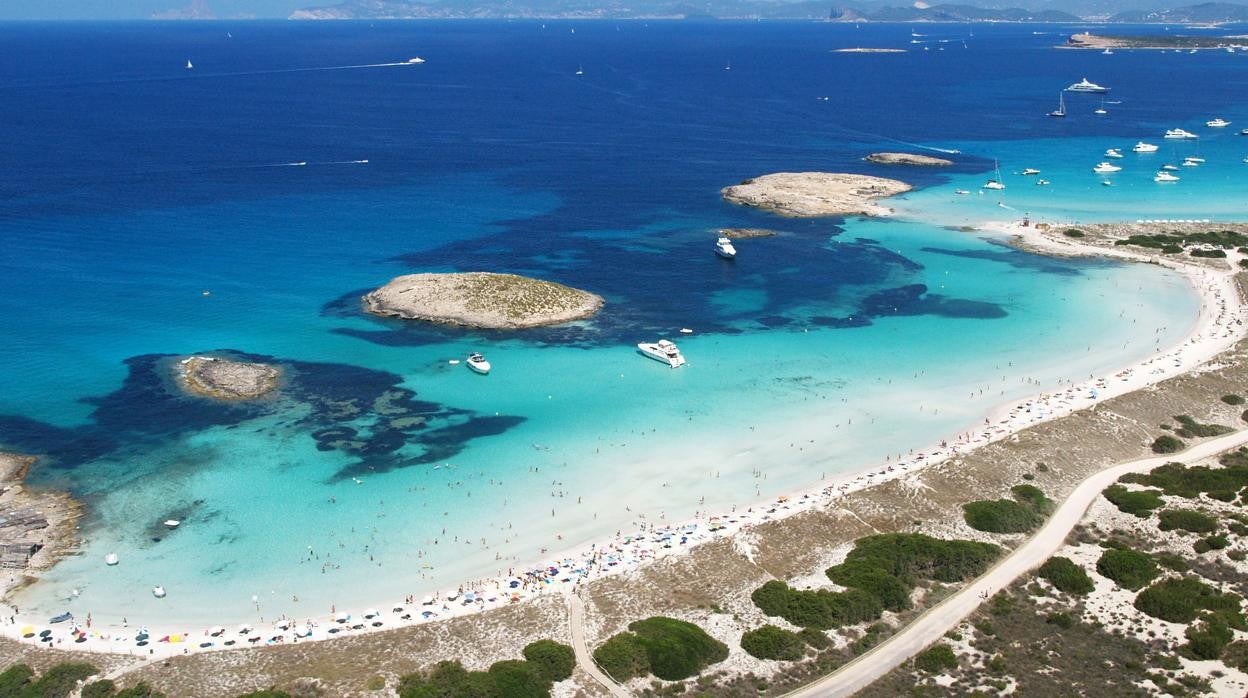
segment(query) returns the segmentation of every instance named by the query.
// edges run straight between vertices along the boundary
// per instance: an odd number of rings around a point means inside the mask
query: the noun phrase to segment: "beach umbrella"
[[[158,642],[161,642],[166,643],[170,642],[170,636],[166,635],[158,640]]]
[[[426,619],[437,615],[432,611],[425,611],[421,613],[422,617]]]
[[[422,600],[422,605],[431,605],[435,602],[432,596],[425,596]]]
[[[334,621],[338,623],[344,623],[351,618],[350,614],[344,612],[340,612],[334,616]]]
[[[181,643],[184,639],[182,635],[176,634],[175,635],[171,635],[169,639],[170,643]]]
[[[364,612],[364,619],[371,619],[376,617],[379,615],[379,611],[375,609],[369,609]]]
[[[21,629],[21,633],[23,637],[31,637],[35,635],[33,626],[26,626]]]
[[[215,626],[208,631],[211,636],[219,636],[225,632],[225,628],[222,626]]]
[[[239,627],[237,632],[240,634],[246,634],[252,631],[253,627],[249,624],[241,624]]]
[[[47,629],[45,629],[38,634],[42,638],[47,638],[47,637],[51,636],[52,632],[51,630]]]
[[[213,646],[213,643],[209,641],[204,641],[206,642],[201,642],[199,645],[200,648],[208,648]]]
[[[283,630],[287,630],[290,626],[289,620],[284,619],[277,622],[276,625],[279,629]]]

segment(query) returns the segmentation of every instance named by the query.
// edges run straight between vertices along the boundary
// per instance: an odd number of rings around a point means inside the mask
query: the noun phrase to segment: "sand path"
[[[1081,482],[1062,503],[1039,531],[981,576],[941,603],[924,612],[894,636],[828,675],[797,690],[784,694],[786,698],[849,696],[865,688],[944,636],[978,608],[985,600],[1037,567],[1063,547],[1067,537],[1102,491],[1124,474],[1148,471],[1170,462],[1199,460],[1248,443],[1248,429],[1201,443],[1183,452],[1125,462],[1098,472]]]
[[[586,672],[612,695],[618,698],[629,698],[633,695],[610,678],[602,671],[593,659],[586,642],[584,634],[584,604],[576,592],[566,594],[569,613],[569,620],[571,631],[571,640],[578,666]]]

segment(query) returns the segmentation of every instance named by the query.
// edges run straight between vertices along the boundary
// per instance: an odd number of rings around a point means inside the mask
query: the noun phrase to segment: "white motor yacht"
[[[1122,168],[1107,162],[1102,162],[1093,168],[1093,171],[1097,173],[1111,173],[1121,171]]]
[[[1040,174],[1040,170],[1032,168],[1025,168],[1021,174],[1025,176],[1036,175]]]
[[[715,253],[721,257],[727,259],[733,259],[736,255],[736,250],[729,238],[720,236],[717,240],[715,247]]]
[[[1181,178],[1166,171],[1160,171],[1155,174],[1154,181],[1157,182],[1177,182]]]
[[[1098,93],[1107,93],[1111,89],[1091,82],[1085,77],[1080,82],[1070,85],[1067,89],[1068,91]]]
[[[1104,153],[1104,157],[1111,158],[1122,158],[1123,156],[1120,150],[1115,148],[1110,148]]]
[[[1149,153],[1158,151],[1159,146],[1141,141],[1140,141],[1131,149],[1137,153]]]
[[[1172,164],[1167,163],[1162,165],[1161,169],[1165,171],[1178,171],[1179,169],[1178,167]]]
[[[1221,118],[1216,118],[1207,122],[1206,121],[1206,126],[1214,128],[1223,128],[1229,126],[1231,122],[1225,120]]]
[[[661,339],[655,343],[640,343],[636,345],[641,353],[648,357],[667,364],[672,368],[676,368],[685,365],[686,361],[675,344],[667,339]]]
[[[466,358],[466,364],[469,369],[479,374],[485,375],[489,373],[491,369],[491,365],[481,353],[474,352]]]
[[[1180,128],[1167,130],[1165,133],[1164,138],[1169,139],[1196,139],[1200,137],[1196,134],[1195,134]]]
[[[1198,156],[1186,156],[1184,159],[1185,162],[1192,162],[1198,164],[1202,164],[1206,162],[1205,158]]]

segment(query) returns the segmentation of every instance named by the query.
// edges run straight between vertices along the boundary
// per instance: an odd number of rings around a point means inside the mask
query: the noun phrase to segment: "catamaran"
[[[1002,179],[998,163],[994,159],[995,178],[988,180],[982,187],[986,189],[1001,190],[1005,189],[1005,186],[1001,180]]]

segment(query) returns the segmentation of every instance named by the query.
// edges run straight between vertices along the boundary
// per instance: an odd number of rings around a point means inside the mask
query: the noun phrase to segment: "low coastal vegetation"
[[[1165,502],[1160,497],[1161,491],[1153,489],[1137,490],[1130,490],[1122,485],[1116,484],[1105,489],[1101,494],[1121,511],[1134,515],[1140,518],[1147,518],[1151,516],[1154,510],[1161,508]]]
[[[1040,577],[1047,580],[1059,590],[1068,593],[1082,595],[1086,594],[1094,590],[1095,586],[1088,574],[1078,565],[1068,558],[1054,555],[1039,568],[1038,573]]]
[[[1187,509],[1168,509],[1160,512],[1159,517],[1159,530],[1164,531],[1179,530],[1194,533],[1211,533],[1217,530],[1217,520],[1199,511]]]
[[[15,664],[0,672],[0,698],[64,698],[74,693],[84,681],[100,673],[96,667],[87,663],[70,662],[53,665],[37,677],[31,666],[24,664]],[[111,680],[100,680],[83,685],[80,694],[84,698],[164,698],[164,694],[153,690],[143,683],[127,689],[118,690]]]
[[[915,656],[914,663],[915,669],[931,674],[940,673],[946,670],[956,668],[958,664],[957,657],[949,645],[942,643],[937,643]]]
[[[1187,466],[1181,463],[1170,463],[1155,469],[1147,474],[1132,474],[1121,477],[1119,481],[1159,488],[1164,495],[1193,499],[1198,498],[1203,494],[1217,500],[1227,502],[1232,501],[1239,490],[1248,486],[1248,451],[1241,449],[1221,458],[1222,468],[1213,468],[1206,466]]]
[[[1199,423],[1188,415],[1178,415],[1173,418],[1181,425],[1174,433],[1182,438],[1204,438],[1221,436],[1233,432],[1233,428],[1224,425]]]
[[[1159,576],[1161,572],[1152,556],[1130,548],[1108,548],[1101,556],[1096,565],[1097,573],[1113,581],[1122,588],[1134,591],[1141,589]]]
[[[1134,246],[1155,249],[1167,254],[1178,254],[1191,247],[1198,247],[1192,252],[1192,256],[1208,256],[1209,247],[1217,250],[1232,249],[1248,245],[1248,235],[1233,230],[1184,233],[1138,234],[1114,241],[1116,246]],[[1221,256],[1226,257],[1224,252]],[[1196,254],[1201,252],[1206,254]]]
[[[1233,627],[1248,630],[1241,612],[1241,599],[1237,595],[1219,592],[1207,583],[1191,577],[1171,577],[1158,582],[1140,592],[1134,602],[1135,608],[1150,616],[1174,623],[1190,623],[1200,617],[1204,611],[1210,612],[1212,617]]]
[[[965,522],[976,530],[994,533],[1019,533],[1031,531],[1037,527],[1052,510],[1052,502],[1035,486],[1023,484],[1013,487],[1011,493],[1014,499],[980,500],[963,505]]]
[[[1167,433],[1156,438],[1151,445],[1151,449],[1154,453],[1161,454],[1170,454],[1179,452],[1186,448],[1186,443],[1182,440]]]
[[[752,656],[760,659],[793,661],[799,659],[805,654],[807,644],[802,635],[773,625],[768,624],[756,629],[744,632],[741,641],[741,647]]]
[[[549,640],[541,640],[524,647],[522,660],[509,659],[496,662],[484,671],[469,671],[458,661],[441,661],[427,671],[402,676],[397,691],[400,698],[440,698],[446,696],[488,696],[526,698],[543,698],[549,696],[553,684],[571,677],[575,664],[572,647]]]
[[[709,666],[724,661],[728,656],[728,648],[696,625],[672,618],[656,616],[631,623],[626,631],[612,636],[593,652],[594,661],[612,678],[620,682],[649,675],[668,681],[679,681],[696,675]]]

